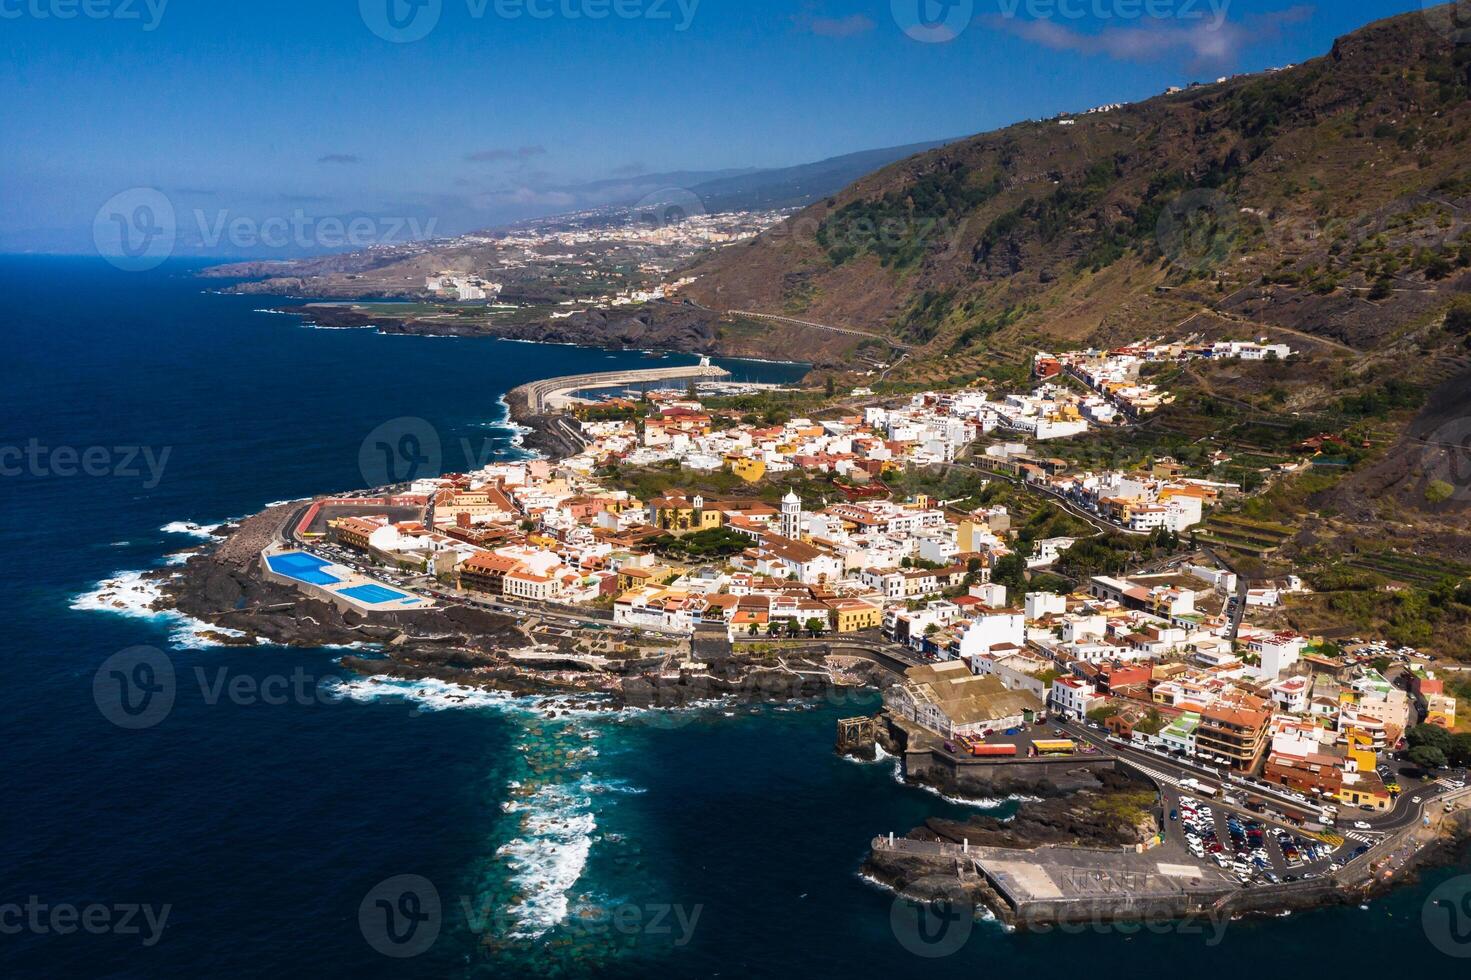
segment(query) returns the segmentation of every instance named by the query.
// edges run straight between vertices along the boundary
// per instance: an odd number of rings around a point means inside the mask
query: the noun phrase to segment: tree
[[[1448,758],[1454,765],[1463,766],[1471,765],[1471,733],[1463,733],[1453,736],[1451,747],[1447,753]]]
[[[1430,770],[1445,769],[1449,764],[1446,753],[1442,750],[1428,745],[1422,745],[1409,750],[1408,759],[1417,766]]]
[[[828,375],[825,383],[825,395],[830,398],[835,396],[837,391],[835,378],[831,375]]]
[[[1006,585],[1009,595],[1019,597],[1026,593],[1026,562],[1020,555],[1014,553],[1002,557],[994,564],[992,572],[992,583]]]
[[[817,617],[811,617],[806,622],[806,628],[814,639],[826,629],[827,625],[825,621]]]
[[[1406,737],[1411,749],[1423,747],[1433,748],[1445,753],[1451,750],[1453,737],[1447,730],[1436,725],[1422,724],[1409,729]]]

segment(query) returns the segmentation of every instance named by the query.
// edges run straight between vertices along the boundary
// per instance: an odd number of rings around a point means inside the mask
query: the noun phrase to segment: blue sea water
[[[1467,868],[1442,870],[1374,905],[1231,924],[1218,947],[1196,934],[1011,935],[982,920],[956,949],[925,944],[906,905],[856,875],[870,837],[972,809],[896,783],[891,760],[866,766],[833,757],[834,720],[875,707],[850,701],[764,709],[714,707],[680,715],[562,713],[433,684],[379,683],[343,672],[336,652],[211,645],[191,624],[79,599],[118,573],[155,568],[196,539],[186,532],[283,500],[363,486],[359,449],[368,433],[401,416],[426,419],[446,447],[446,467],[467,440],[475,454],[518,452],[497,396],[528,378],[650,363],[637,353],[303,329],[294,318],[257,312],[269,299],[208,294],[183,262],[135,275],[87,259],[0,258],[6,348],[0,445],[34,452],[0,479],[0,602],[7,697],[0,728],[6,758],[0,852],[0,945],[7,975],[128,976],[266,975],[579,976],[1018,976],[1083,971],[1112,978],[1153,970],[1202,978],[1457,970],[1421,925],[1430,889]],[[172,708],[151,728],[120,728],[105,713],[109,658],[141,646],[156,648],[175,677]],[[786,380],[800,366],[728,364],[752,380]],[[91,931],[52,911],[92,906],[113,925]],[[132,904],[169,912],[160,932],[135,915],[120,927]],[[87,476],[60,447],[94,451]]]

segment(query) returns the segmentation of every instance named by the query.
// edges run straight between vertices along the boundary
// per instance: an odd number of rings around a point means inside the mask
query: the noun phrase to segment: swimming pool
[[[341,594],[368,604],[381,604],[410,598],[407,594],[374,584],[367,584],[340,590]]]
[[[331,563],[310,554],[302,552],[289,552],[268,557],[267,562],[272,571],[308,584],[321,585],[329,585],[338,583],[343,580],[322,570]]]

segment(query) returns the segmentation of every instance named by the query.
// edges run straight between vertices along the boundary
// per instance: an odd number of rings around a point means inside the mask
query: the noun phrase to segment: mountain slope
[[[1170,331],[1194,315],[1188,330],[1255,334],[1275,330],[1339,350],[1396,356],[1452,340],[1433,331],[1451,292],[1470,290],[1467,216],[1471,211],[1471,45],[1457,45],[1420,12],[1370,25],[1336,42],[1330,54],[1287,70],[1201,87],[1071,121],[1028,122],[947,145],[878,170],[748,244],[720,251],[698,263],[689,296],[707,308],[783,314],[826,324],[880,331],[921,346],[898,375],[936,381],[957,378],[1026,352],[1027,345],[1117,341]]]

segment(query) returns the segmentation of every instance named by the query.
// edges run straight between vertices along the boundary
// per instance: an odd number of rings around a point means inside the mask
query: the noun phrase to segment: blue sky
[[[448,234],[588,201],[576,184],[649,172],[799,164],[851,151],[982,132],[1022,119],[1146,97],[1172,84],[1302,60],[1326,51],[1334,37],[1381,17],[1421,8],[1418,0],[925,0],[935,27],[920,26],[913,0],[0,0],[0,133],[0,249],[85,251],[100,205],[137,186],[160,189],[177,209],[220,220],[369,215],[411,218]]]

